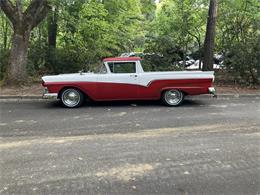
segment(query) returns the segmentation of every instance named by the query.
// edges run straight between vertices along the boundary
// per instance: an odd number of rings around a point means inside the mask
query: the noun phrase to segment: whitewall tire
[[[62,91],[60,96],[61,102],[64,107],[70,108],[74,108],[78,107],[82,105],[84,101],[84,96],[80,90],[72,88],[67,88]]]
[[[176,90],[175,89],[171,89],[171,90],[164,91],[162,94],[162,99],[165,105],[170,106],[177,106],[181,105],[184,99],[184,95],[182,91]]]

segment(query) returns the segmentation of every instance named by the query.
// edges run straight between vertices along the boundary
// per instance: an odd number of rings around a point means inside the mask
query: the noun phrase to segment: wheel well
[[[86,98],[88,98],[88,95],[83,91],[79,88],[75,87],[68,86],[61,88],[58,94],[58,99],[62,98],[61,97],[61,92],[66,89],[72,88],[73,89],[79,90],[84,96]]]

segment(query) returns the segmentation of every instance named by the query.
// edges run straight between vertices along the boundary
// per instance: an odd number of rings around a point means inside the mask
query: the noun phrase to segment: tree
[[[225,72],[228,74],[226,80],[243,85],[251,86],[255,86],[259,85],[260,81],[260,62],[259,53],[260,49],[259,24],[260,17],[259,12],[259,0],[252,0],[248,1],[242,0],[238,0],[234,1],[219,1],[218,26],[218,33],[216,39],[216,48],[221,51],[224,57]]]
[[[210,1],[207,24],[205,41],[204,44],[204,53],[203,66],[203,70],[206,71],[213,70],[213,58],[214,54],[215,36],[216,23],[217,13],[217,0],[210,0]]]
[[[53,7],[53,9],[51,13],[49,14],[48,19],[48,43],[49,47],[53,49],[56,48],[57,33],[58,27],[57,20],[58,22],[58,11],[57,7]]]
[[[146,42],[146,51],[151,53],[156,52],[161,53],[164,57],[162,58],[168,58],[167,66],[172,65],[176,65],[181,59],[185,65],[186,55],[195,57],[195,60],[200,59],[201,55],[201,47],[204,36],[206,21],[205,23],[205,18],[207,14],[208,9],[205,5],[206,0],[164,0],[159,4],[155,20],[151,23]],[[178,68],[179,65],[174,67]],[[184,68],[184,65],[181,66]]]
[[[50,8],[48,4],[47,0],[32,0],[25,11],[23,11],[23,6],[21,0],[16,0],[15,5],[9,0],[0,0],[0,7],[12,24],[13,30],[12,44],[9,59],[9,63],[7,69],[6,82],[12,84],[19,84],[26,81],[27,79],[26,65],[27,63],[28,50],[30,34],[34,27],[36,27],[46,16]]]
[[[49,14],[47,18],[47,22],[48,40],[48,50],[46,53],[46,63],[51,66],[56,63],[55,61],[56,57],[55,57],[57,41],[58,25],[58,3],[56,3],[56,5],[52,7],[52,9]]]

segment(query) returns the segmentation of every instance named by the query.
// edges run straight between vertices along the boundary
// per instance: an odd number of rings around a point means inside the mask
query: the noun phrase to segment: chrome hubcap
[[[65,90],[62,96],[62,100],[65,105],[69,107],[73,107],[77,105],[80,101],[80,96],[78,92],[76,90],[72,89],[68,89],[66,90]]]
[[[182,101],[183,95],[180,91],[174,90],[170,90],[165,93],[165,98],[166,102],[170,105],[176,105],[180,103]]]

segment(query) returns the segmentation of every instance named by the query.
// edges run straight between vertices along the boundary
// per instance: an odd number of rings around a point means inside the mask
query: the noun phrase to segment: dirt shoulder
[[[0,96],[41,96],[43,91],[43,87],[42,87],[41,83],[35,83],[29,86],[15,87],[1,87],[0,90]],[[239,94],[243,95],[250,94],[260,95],[260,86],[257,90],[257,88],[248,88],[231,85],[215,85],[216,91],[217,89],[217,94]]]
[[[33,83],[35,84],[24,86],[19,87],[15,86],[13,86],[7,87],[9,86],[1,87],[0,90],[0,96],[41,96],[43,91],[43,85],[42,87],[41,83]]]
[[[256,88],[251,88],[243,87],[232,85],[215,85],[215,87],[218,95],[219,94],[242,94],[240,95],[253,94],[260,95],[260,87]]]

